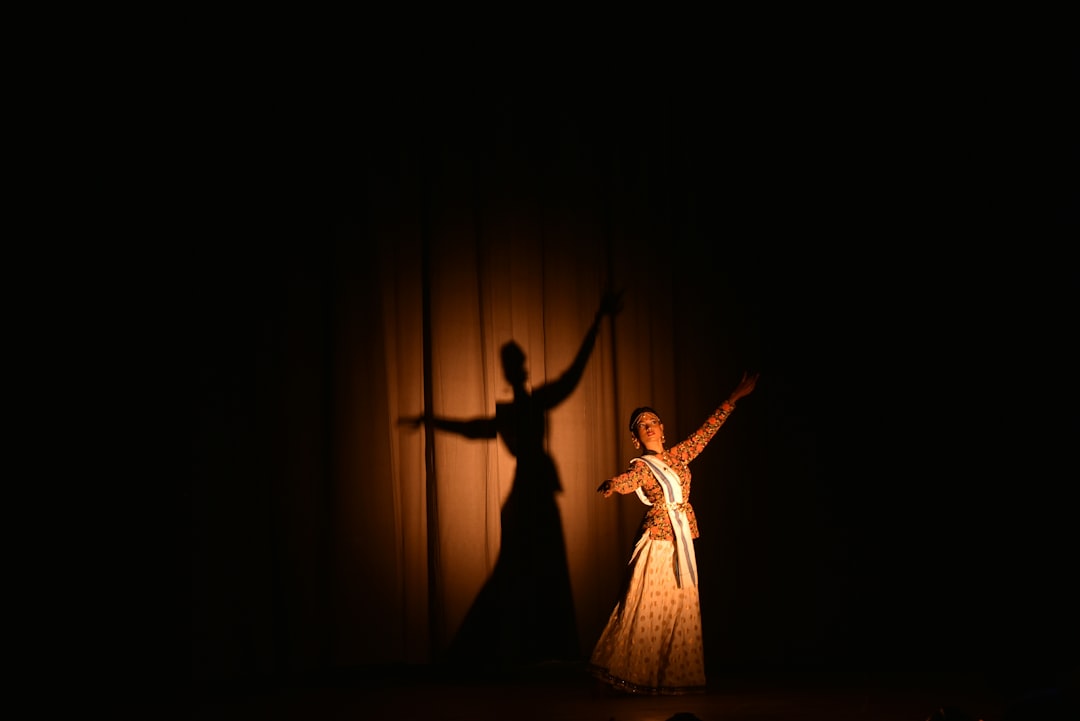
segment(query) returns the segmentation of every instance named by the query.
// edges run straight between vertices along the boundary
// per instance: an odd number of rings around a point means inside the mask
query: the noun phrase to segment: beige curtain
[[[573,605],[574,638],[579,655],[587,656],[614,604],[643,509],[635,496],[604,499],[594,491],[600,481],[625,468],[633,452],[625,425],[631,408],[645,404],[661,409],[670,436],[688,433],[723,399],[741,372],[732,340],[731,288],[714,262],[715,243],[698,215],[716,211],[689,147],[638,143],[643,127],[594,127],[569,113],[551,112],[541,120],[495,113],[465,130],[444,119],[439,131],[381,146],[350,160],[356,177],[333,184],[344,197],[327,212],[275,232],[276,247],[249,231],[249,245],[236,244],[204,287],[210,329],[196,421],[193,515],[193,663],[197,678],[434,660],[451,645],[499,562],[503,532],[501,515],[520,468],[503,438],[476,438],[401,422],[423,413],[456,420],[490,419],[513,395],[500,358],[503,345],[515,342],[524,354],[530,389],[552,382],[572,366],[607,287],[626,290],[622,313],[603,321],[578,383],[566,399],[546,412],[543,445],[561,489],[554,493]]]
[[[494,567],[500,552],[500,512],[516,475],[516,460],[502,439],[475,439],[402,425],[400,419],[424,413],[424,385],[430,382],[431,414],[454,419],[494,418],[497,405],[513,398],[500,358],[500,348],[511,340],[523,350],[531,387],[553,381],[570,367],[594,318],[606,284],[632,289],[614,323],[606,319],[579,383],[570,396],[547,414],[546,446],[563,488],[555,495],[562,521],[582,653],[587,653],[610,611],[640,513],[629,499],[605,500],[594,491],[600,481],[623,468],[632,453],[623,420],[633,406],[647,402],[674,411],[674,375],[670,318],[672,277],[663,232],[649,227],[648,218],[626,218],[618,227],[605,227],[606,198],[574,182],[581,169],[567,166],[543,188],[484,183],[477,177],[486,171],[499,178],[528,178],[521,168],[485,169],[448,153],[439,158],[428,198],[418,188],[401,187],[414,173],[379,178],[366,227],[343,232],[342,248],[360,242],[360,232],[374,243],[364,257],[366,283],[376,283],[343,308],[338,330],[344,350],[336,360],[347,391],[340,412],[335,506],[339,528],[350,530],[334,571],[338,583],[335,652],[337,662],[426,661],[452,638]],[[424,313],[430,313],[430,371],[425,378]],[[379,591],[378,622],[354,610],[370,608],[373,587]],[[434,473],[437,517],[428,517],[429,471]],[[422,259],[426,253],[431,266],[426,311]],[[589,158],[567,158],[565,164],[588,162]],[[429,449],[434,466],[425,466]]]

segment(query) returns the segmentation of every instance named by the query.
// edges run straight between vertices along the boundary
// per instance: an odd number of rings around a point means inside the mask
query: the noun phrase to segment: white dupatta
[[[682,578],[684,571],[689,578],[691,584],[696,586],[698,582],[696,559],[691,531],[685,508],[679,477],[667,464],[654,456],[641,456],[632,460],[643,462],[647,464],[658,482],[663,492],[665,505],[671,522],[676,549],[674,556],[674,570],[677,584],[681,589],[683,585]],[[641,487],[635,489],[639,498],[645,505],[652,506]]]

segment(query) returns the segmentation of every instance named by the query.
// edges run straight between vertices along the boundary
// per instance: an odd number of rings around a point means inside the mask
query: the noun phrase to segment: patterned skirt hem
[[[685,695],[706,693],[706,686],[662,687],[653,687],[640,685],[613,675],[605,668],[590,664],[587,669],[591,675],[598,680],[611,686],[615,689],[628,694],[641,695]]]

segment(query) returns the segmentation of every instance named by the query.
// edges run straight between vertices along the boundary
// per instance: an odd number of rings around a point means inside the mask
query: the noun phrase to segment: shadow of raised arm
[[[533,398],[544,408],[553,408],[567,398],[574,390],[580,381],[595,345],[601,322],[605,316],[615,317],[622,309],[622,298],[624,291],[613,291],[607,290],[595,314],[593,322],[586,334],[572,364],[558,379],[533,390]]]

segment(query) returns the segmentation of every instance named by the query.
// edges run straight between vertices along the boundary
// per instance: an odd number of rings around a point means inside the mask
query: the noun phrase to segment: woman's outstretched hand
[[[754,389],[760,373],[756,372],[752,374],[744,371],[742,378],[730,395],[728,401],[733,404],[743,397],[749,395]]]
[[[604,497],[610,497],[611,493],[612,493],[611,482],[610,480],[604,480],[597,489],[597,493],[602,493]]]

